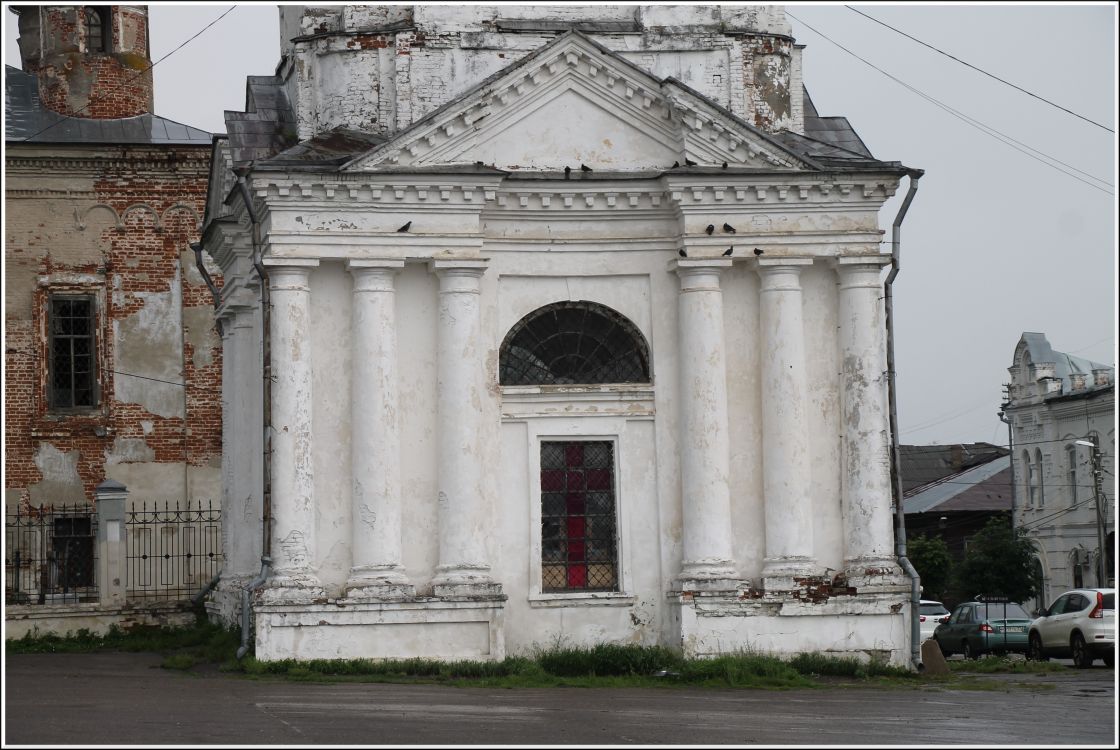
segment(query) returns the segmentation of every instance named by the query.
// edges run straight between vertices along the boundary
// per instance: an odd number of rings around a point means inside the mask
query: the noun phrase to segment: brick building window
[[[112,30],[110,6],[85,6],[84,11],[86,46],[86,51],[90,53],[106,53],[112,50]]]
[[[94,298],[90,296],[50,295],[48,306],[49,355],[48,394],[50,408],[60,410],[87,408],[96,406],[98,402],[96,363],[96,312]]]
[[[614,444],[610,441],[572,441],[541,441],[541,505],[542,592],[549,593],[596,591],[617,591],[619,587],[614,469]]]

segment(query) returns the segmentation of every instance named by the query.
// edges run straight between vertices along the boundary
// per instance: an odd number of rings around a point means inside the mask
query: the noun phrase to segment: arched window
[[[1040,448],[1035,450],[1035,478],[1037,497],[1037,507],[1043,507],[1045,502],[1044,489],[1043,461]]]
[[[567,301],[547,305],[528,314],[510,329],[500,348],[499,382],[504,385],[599,384],[612,383],[650,383],[649,351],[642,333],[628,319],[607,307],[589,301]]]
[[[109,6],[85,6],[84,11],[86,46],[86,51],[92,53],[103,53],[111,51],[112,30],[110,8]]]
[[[1066,446],[1068,495],[1070,499],[1070,506],[1076,505],[1078,501],[1079,495],[1077,484],[1078,473],[1077,470],[1077,446],[1072,444]]]

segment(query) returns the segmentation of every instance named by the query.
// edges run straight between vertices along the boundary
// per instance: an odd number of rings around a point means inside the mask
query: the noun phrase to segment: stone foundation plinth
[[[502,620],[504,600],[447,601],[434,599],[382,602],[335,600],[323,604],[293,605],[256,603],[255,607],[255,657],[263,661],[290,659],[389,659],[422,658],[436,660],[502,660],[505,656]]]
[[[783,592],[771,594],[748,592],[734,597],[687,591],[670,595],[675,631],[684,654],[689,657],[716,656],[740,651],[791,657],[799,653],[814,652],[902,666],[910,666],[909,635],[909,589],[888,592],[863,593],[814,599],[802,597],[803,592]]]

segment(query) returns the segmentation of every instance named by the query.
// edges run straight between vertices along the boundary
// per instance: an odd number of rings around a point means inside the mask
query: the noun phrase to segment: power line
[[[908,84],[851,51],[787,11],[786,15],[800,23],[824,39],[907,89],[968,124],[1032,159],[1106,194],[1113,195],[1112,191],[1090,182],[1057,166],[1059,164],[1105,185],[1109,188],[1114,186],[1105,180],[1078,169],[1015,139],[961,112]],[[1040,155],[1041,159],[1029,152]]]
[[[113,91],[129,85],[138,78],[148,73],[157,65],[181,49],[199,36],[239,6],[234,5],[208,24],[202,29],[175,48],[142,70],[138,71],[135,75],[111,88],[106,88],[106,92]],[[75,115],[91,106],[92,100],[75,111],[74,115],[67,115],[59,113],[62,119],[57,120],[22,140],[31,141],[39,135],[69,119],[76,119]]]
[[[885,27],[961,64],[1028,95],[1111,133],[1115,133],[1115,130],[1081,115],[988,72],[956,57],[934,46],[912,36],[880,20],[860,11],[849,5],[844,5],[850,10],[868,19]]]
[[[180,387],[186,387],[185,382],[180,382],[168,381],[148,376],[138,375],[138,374],[115,370],[108,370],[114,374],[126,376],[153,381]],[[37,360],[40,358],[36,354],[16,349],[8,348],[5,353],[18,354],[28,358]]]

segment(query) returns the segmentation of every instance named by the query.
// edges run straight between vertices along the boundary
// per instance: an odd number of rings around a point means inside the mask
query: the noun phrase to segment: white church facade
[[[873,158],[842,118],[818,118],[802,88],[799,55],[780,7],[431,6],[281,7],[282,60],[274,77],[250,78],[246,113],[227,113],[229,140],[217,144],[203,244],[223,271],[225,572],[210,602],[216,617],[234,623],[249,600],[257,658],[503,658],[541,645],[666,644],[700,656],[747,649],[782,654],[814,651],[909,665],[911,582],[897,564],[892,512],[883,287],[886,254],[877,212],[912,170]]]

